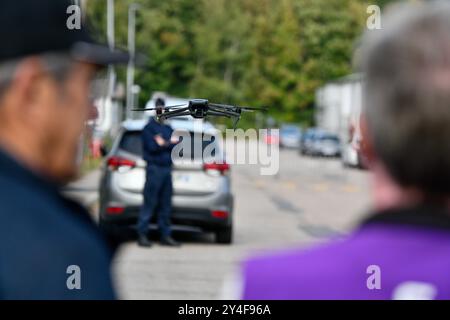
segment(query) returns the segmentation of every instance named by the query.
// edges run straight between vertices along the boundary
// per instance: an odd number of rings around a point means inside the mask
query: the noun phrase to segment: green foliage
[[[137,36],[138,50],[149,58],[147,64],[137,72],[136,81],[142,88],[140,104],[144,104],[154,91],[164,91],[177,96],[208,98],[218,102],[270,107],[270,114],[280,121],[312,123],[315,89],[327,82],[352,72],[352,55],[356,41],[364,29],[367,16],[366,9],[369,4],[390,2],[385,0],[373,1],[355,0],[147,0],[116,0],[116,25],[117,43],[127,44],[127,8],[130,3],[137,2],[142,5],[138,13]],[[104,34],[106,23],[106,0],[91,0],[88,5],[89,13],[94,21],[94,26]],[[245,126],[255,119],[250,115]]]

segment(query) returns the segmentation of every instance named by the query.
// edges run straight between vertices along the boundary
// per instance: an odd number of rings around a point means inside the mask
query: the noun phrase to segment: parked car
[[[339,138],[337,135],[328,133],[316,133],[312,146],[311,155],[330,157],[336,157],[340,156],[341,152],[341,147]]]
[[[280,147],[291,148],[293,148],[298,149],[300,145],[301,139],[301,130],[298,126],[294,125],[283,125],[280,129]]]
[[[320,130],[316,128],[308,128],[302,135],[300,145],[300,153],[303,155],[312,155],[313,153],[313,146],[315,139],[316,135],[320,132]]]
[[[263,136],[263,142],[269,145],[279,145],[280,141],[280,134],[278,129],[267,129],[267,130]]]
[[[173,178],[174,192],[172,200],[173,205],[172,222],[174,231],[192,231],[211,232],[215,233],[217,243],[228,244],[232,242],[233,228],[233,196],[231,191],[230,166],[224,162],[214,162],[201,156],[184,151],[183,159],[179,158],[174,160]],[[105,160],[100,186],[100,206],[99,223],[106,231],[116,235],[120,235],[135,227],[143,199],[142,193],[145,180],[146,163],[143,159],[141,133],[147,121],[141,120],[134,120],[123,123],[122,128]],[[215,150],[214,157],[218,156],[223,157],[222,147],[216,138],[219,133],[211,124],[204,123],[200,132],[191,120],[172,120],[170,124],[178,135],[185,133],[189,134],[193,144],[195,139],[205,138],[201,144],[204,150],[207,146]]]

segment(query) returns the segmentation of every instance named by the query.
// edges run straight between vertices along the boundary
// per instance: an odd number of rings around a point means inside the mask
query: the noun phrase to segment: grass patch
[[[85,157],[82,163],[80,172],[82,176],[83,176],[99,168],[102,162],[102,158]]]

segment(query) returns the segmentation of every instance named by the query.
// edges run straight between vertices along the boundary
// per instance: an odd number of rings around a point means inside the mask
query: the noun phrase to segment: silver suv
[[[173,208],[172,217],[173,231],[190,231],[215,232],[217,243],[230,244],[232,240],[233,196],[231,190],[230,173],[230,166],[225,162],[212,163],[206,159],[198,159],[198,155],[188,155],[184,154],[183,161],[174,158],[173,179],[174,192],[172,200]],[[141,120],[132,120],[124,122],[111,150],[106,157],[102,170],[102,176],[100,184],[100,205],[99,222],[102,228],[116,236],[135,228],[143,198],[142,194],[145,181],[146,162],[143,160],[141,134],[147,121]],[[200,133],[192,120],[173,120],[168,123],[175,129],[175,135],[190,134],[192,143],[199,140],[204,150],[209,145],[208,151],[212,149],[223,154],[223,149],[219,142],[222,139],[215,139],[221,133],[206,121],[202,126]],[[155,221],[152,221],[151,229],[155,229]],[[186,162],[186,156],[191,160]]]

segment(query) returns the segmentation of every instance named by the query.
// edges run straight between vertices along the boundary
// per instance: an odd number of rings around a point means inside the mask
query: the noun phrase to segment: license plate
[[[190,176],[186,174],[178,174],[177,176],[176,174],[175,180],[176,182],[183,183],[189,183],[190,181]]]

